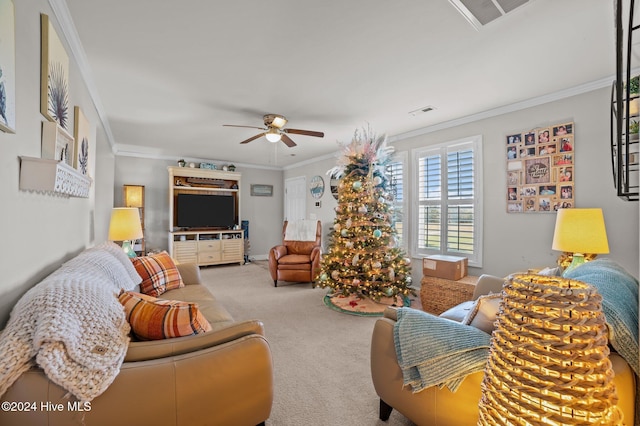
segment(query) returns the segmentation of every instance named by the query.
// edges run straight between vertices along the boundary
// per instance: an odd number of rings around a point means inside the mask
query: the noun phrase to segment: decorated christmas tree
[[[338,165],[327,173],[339,179],[338,190],[338,204],[333,228],[329,236],[329,245],[327,253],[323,254],[320,273],[316,282],[319,286],[332,288],[334,295],[356,295],[377,301],[384,297],[400,297],[404,300],[414,291],[409,287],[411,280],[410,262],[401,248],[397,246],[397,237],[393,222],[393,198],[389,189],[390,184],[386,171],[386,167],[390,160],[394,148],[386,146],[386,137],[377,137],[369,131],[356,132],[351,143],[345,146],[338,161]]]

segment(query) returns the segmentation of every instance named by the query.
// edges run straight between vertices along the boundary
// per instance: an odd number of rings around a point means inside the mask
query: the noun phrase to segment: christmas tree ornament
[[[326,273],[322,273],[320,276],[320,278],[322,281],[326,281],[328,278],[328,277]]]
[[[363,205],[358,208],[358,212],[362,214],[366,214],[368,211],[367,206],[365,205]]]
[[[384,294],[389,297],[393,295],[393,289],[388,287],[385,289],[384,290]]]
[[[376,238],[380,238],[382,235],[382,231],[378,229],[376,229],[375,231],[374,229],[373,236]]]
[[[373,181],[376,186],[379,186],[383,181],[381,177],[379,176],[375,176]]]
[[[340,276],[340,274],[338,270],[335,270],[331,272],[331,277],[335,280],[337,280]]]
[[[346,228],[350,228],[352,226],[352,222],[353,223],[351,218],[350,218],[346,220],[345,225]]]
[[[382,265],[381,262],[377,261],[372,264],[373,268],[378,269],[380,269]]]
[[[341,234],[342,237],[347,237],[348,233],[347,229],[342,229]]]

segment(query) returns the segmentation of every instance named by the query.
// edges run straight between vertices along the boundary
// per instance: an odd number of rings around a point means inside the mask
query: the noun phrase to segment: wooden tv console
[[[170,219],[169,240],[170,255],[179,263],[195,263],[201,266],[234,263],[244,264],[244,232],[240,228],[240,192],[241,174],[236,172],[182,167],[169,167],[169,215]],[[186,230],[176,227],[176,201],[178,194],[183,194],[232,195],[236,204],[235,230]]]

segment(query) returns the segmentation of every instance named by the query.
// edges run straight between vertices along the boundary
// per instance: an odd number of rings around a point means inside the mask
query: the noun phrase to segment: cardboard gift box
[[[467,275],[468,258],[462,257],[443,255],[434,255],[423,258],[423,275],[428,276],[448,279],[451,280],[459,280]]]

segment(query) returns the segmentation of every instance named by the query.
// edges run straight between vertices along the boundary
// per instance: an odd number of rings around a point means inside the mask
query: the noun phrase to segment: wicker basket
[[[474,276],[466,276],[459,280],[455,281],[447,279],[434,277],[430,277],[424,276],[421,281],[421,301],[423,310],[432,314],[438,315],[458,304],[472,299],[478,277]]]
[[[616,425],[621,423],[621,414],[616,405],[617,400],[607,342],[607,330],[601,306],[602,298],[593,287],[579,281],[535,275],[516,275],[505,284],[503,300],[492,337],[490,353],[483,378],[479,425],[527,425],[550,424],[558,425],[591,424]]]

